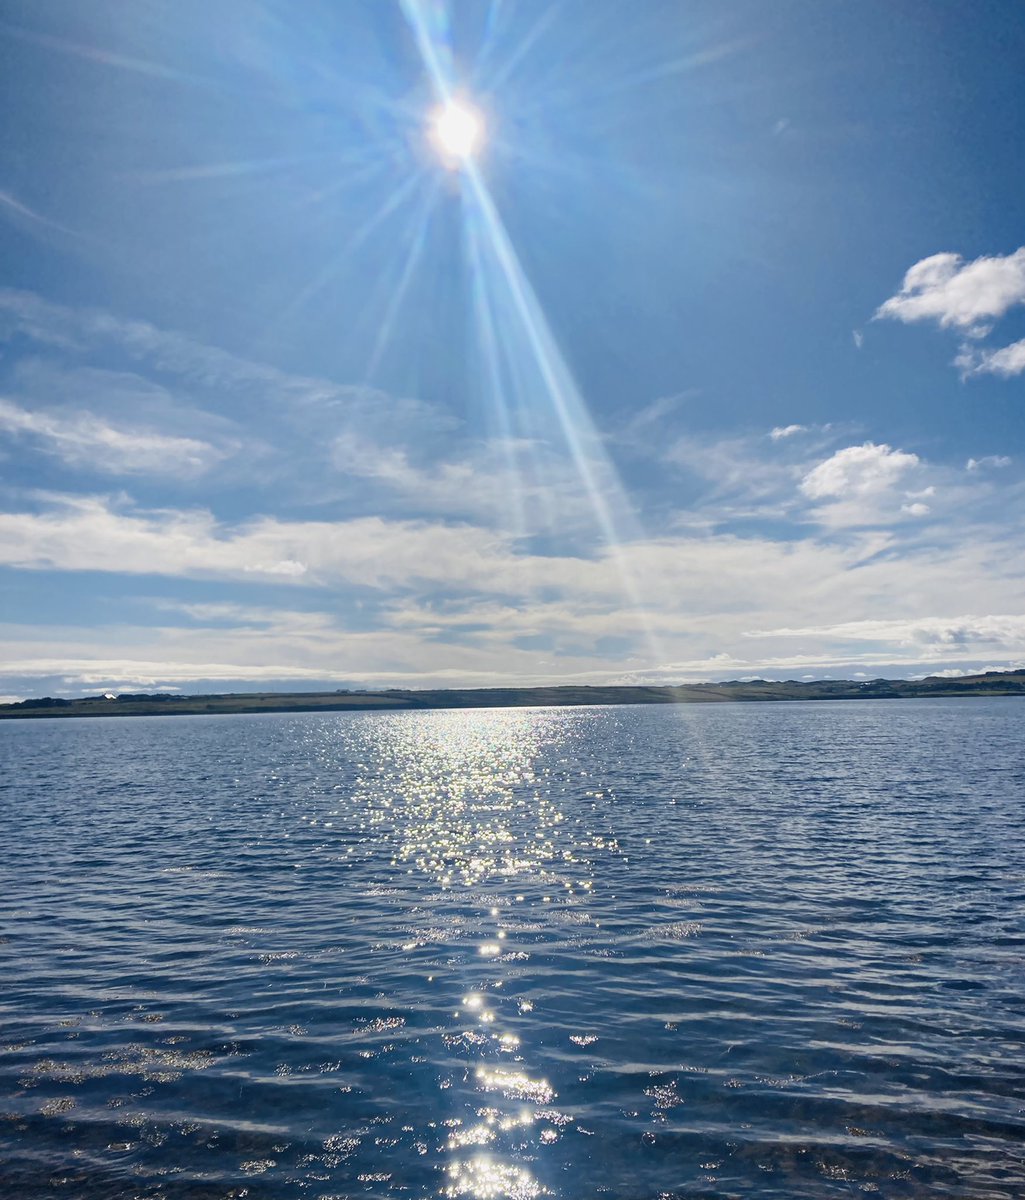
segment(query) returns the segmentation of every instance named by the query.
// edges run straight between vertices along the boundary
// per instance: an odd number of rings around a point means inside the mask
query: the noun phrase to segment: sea
[[[0,1196],[14,1200],[339,1200],[352,1197],[447,1197],[453,1200],[930,1197],[1025,1198],[1025,705],[1017,698],[8,721],[0,727]]]

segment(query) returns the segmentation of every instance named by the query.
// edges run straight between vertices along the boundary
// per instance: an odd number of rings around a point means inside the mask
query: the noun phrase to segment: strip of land
[[[260,692],[201,695],[129,693],[75,699],[44,697],[0,706],[0,719],[305,712],[380,710],[402,711],[504,707],[613,705],[804,701],[1025,695],[1025,670],[952,677],[929,677],[913,680],[732,681],[666,686],[563,686],[465,689],[303,692]]]

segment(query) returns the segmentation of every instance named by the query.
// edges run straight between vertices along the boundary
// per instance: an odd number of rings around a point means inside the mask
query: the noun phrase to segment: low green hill
[[[930,697],[1025,695],[1025,670],[952,677],[929,677],[911,680],[735,681],[667,686],[564,686],[429,690],[341,691],[310,693],[261,692],[197,695],[122,693],[113,698],[99,697],[76,699],[45,697],[0,706],[0,719],[78,717],[221,714],[366,710],[413,710],[499,707],[617,705],[873,699],[900,699]]]

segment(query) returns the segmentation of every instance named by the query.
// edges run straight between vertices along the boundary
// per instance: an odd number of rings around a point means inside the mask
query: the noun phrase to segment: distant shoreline
[[[502,707],[625,705],[922,698],[1025,695],[1025,669],[957,677],[929,677],[919,680],[730,681],[672,686],[564,686],[498,688],[307,692],[263,692],[198,695],[132,693],[77,699],[47,697],[0,706],[0,719],[73,718],[128,716],[363,711],[413,711]]]

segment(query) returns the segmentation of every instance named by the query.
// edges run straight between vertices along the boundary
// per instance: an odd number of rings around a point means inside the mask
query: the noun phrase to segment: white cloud
[[[695,434],[678,438],[661,451],[661,461],[686,468],[691,486],[704,480],[705,492],[689,498],[689,506],[673,515],[672,526],[676,530],[726,528],[737,521],[805,521],[807,509],[799,486],[836,443],[837,437],[851,432],[833,424],[807,425],[794,423],[759,434],[750,433],[723,437]],[[821,519],[824,510],[818,508],[815,519]],[[854,523],[845,519],[842,524]]]
[[[313,610],[285,609],[227,601],[187,601],[158,598],[151,603],[158,612],[183,614],[199,624],[221,622],[238,628],[251,627],[306,632],[333,628],[337,622],[330,614]]]
[[[0,563],[19,568],[98,571],[202,579],[233,578],[327,587],[342,582],[369,587],[390,598],[403,588],[452,596],[507,595],[535,604],[539,594],[567,603],[578,613],[583,602],[623,608],[623,572],[630,576],[652,610],[683,614],[689,622],[704,612],[715,618],[753,600],[751,577],[772,596],[792,590],[793,579],[817,575],[837,579],[891,545],[889,534],[865,534],[838,545],[730,535],[665,537],[624,544],[615,551],[598,549],[589,557],[530,554],[511,536],[467,524],[362,518],[334,521],[290,521],[266,516],[239,523],[222,522],[204,510],[139,510],[103,497],[49,497],[44,511],[0,514]]]
[[[69,307],[49,302],[30,292],[0,287],[0,332],[13,329],[42,344],[80,353],[114,347],[129,358],[212,395],[234,394],[233,410],[237,411],[240,396],[248,409],[261,408],[267,412],[285,411],[298,423],[308,416],[322,433],[325,412],[344,417],[356,410],[361,427],[387,428],[398,419],[417,427],[427,415],[436,423],[438,412],[422,402],[392,397],[368,386],[342,384],[320,377],[291,374],[262,362],[246,359],[174,331],[160,329],[145,321],[125,319],[100,309]],[[454,423],[446,417],[447,429]]]
[[[34,231],[54,231],[73,236],[78,236],[74,231],[59,223],[45,216],[16,198],[9,192],[0,189],[0,212],[14,219],[17,224],[26,226]]]
[[[246,564],[242,568],[245,573],[250,574],[273,576],[281,576],[293,578],[305,575],[308,570],[307,564],[294,559],[283,559],[276,562],[269,562]]]
[[[153,689],[168,684],[182,686],[198,680],[255,684],[285,681],[313,684],[331,680],[380,686],[452,686],[523,682],[549,682],[556,678],[586,676],[594,661],[571,655],[561,657],[558,665],[541,666],[535,653],[517,648],[502,638],[487,638],[471,645],[437,641],[396,629],[356,631],[329,625],[314,630],[283,621],[266,629],[246,629],[119,626],[95,629],[70,627],[46,631],[0,625],[0,677],[9,683],[46,676],[64,681],[65,686]],[[28,688],[28,694],[40,694],[38,688]]]
[[[902,646],[922,645],[931,646],[949,646],[984,642],[996,646],[1019,646],[1025,643],[1025,614],[1007,614],[985,615],[968,614],[950,617],[945,616],[906,618],[895,620],[873,619],[794,628],[786,627],[748,632],[744,636],[754,638],[816,638],[840,641],[890,643]]]
[[[807,431],[807,426],[799,424],[791,424],[786,426],[777,426],[772,429],[769,436],[774,440],[779,440],[790,437],[796,434]]]
[[[462,686],[564,682],[669,682],[757,675],[776,677],[808,671],[812,676],[925,672],[966,666],[971,661],[991,663],[1006,655],[1005,668],[1025,654],[1025,616],[966,617],[866,622],[731,634],[727,650],[678,639],[662,659],[631,655],[618,659],[594,653],[584,638],[542,656],[521,647],[500,627],[456,640],[440,640],[414,626],[352,631],[324,614],[268,609],[263,624],[130,626],[39,628],[0,625],[0,674],[8,690],[35,695],[74,688],[128,690],[194,686],[195,681],[249,684],[292,682],[410,686]],[[801,643],[791,650],[786,641]]]
[[[801,491],[811,499],[863,497],[877,495],[891,488],[909,471],[917,467],[920,461],[917,455],[893,449],[888,445],[867,442],[859,446],[851,446],[836,452],[805,475],[800,485]]]
[[[111,474],[162,474],[194,476],[203,472],[225,457],[225,452],[207,442],[191,437],[164,434],[147,430],[118,427],[89,412],[31,411],[7,400],[0,399],[0,434],[31,439],[72,466]]]
[[[104,610],[120,624],[64,631],[43,625],[1,634],[0,657],[25,670],[106,684],[136,680],[150,688],[201,679],[265,681],[340,678],[385,684],[719,677],[803,669],[843,674],[850,664],[875,670],[883,663],[965,665],[948,657],[959,642],[914,643],[905,655],[867,642],[852,654],[842,638],[784,644],[741,639],[750,628],[810,627],[851,617],[931,618],[935,598],[968,612],[984,586],[988,604],[1006,613],[1019,603],[1025,581],[1006,512],[1014,488],[1002,489],[1000,528],[970,527],[996,490],[988,480],[921,464],[916,455],[872,442],[831,452],[854,434],[830,427],[789,425],[727,438],[667,437],[664,404],[638,419],[661,459],[687,468],[673,482],[706,493],[674,528],[660,509],[665,537],[628,536],[615,552],[578,526],[590,503],[573,463],[542,440],[475,441],[449,416],[413,402],[277,372],[142,325],[20,301],[7,311],[36,334],[116,347],[158,369],[150,392],[142,375],[81,370],[58,376],[26,363],[18,377],[19,404],[4,410],[14,436],[33,437],[60,455],[130,453],[112,434],[159,439],[148,450],[188,456],[190,443],[233,448],[230,467],[244,460],[268,505],[317,514],[321,520],[268,515],[228,519],[200,509],[137,507],[128,498],[31,496],[28,511],[0,514],[0,562],[23,569],[108,572]],[[142,574],[177,579],[166,625],[134,626],[133,590],[160,588]],[[735,536],[714,531],[736,516],[790,520],[788,536]],[[271,593],[300,608],[317,603],[352,618],[265,608],[246,602]],[[950,523],[913,521],[931,501],[933,478],[941,482],[937,511],[953,514]],[[516,501],[541,515],[521,525],[500,518]],[[276,457],[252,471],[255,428]],[[840,536],[807,536],[809,511],[818,525],[846,526]],[[461,516],[461,521],[423,518],[427,511]],[[201,400],[223,415],[202,421]],[[558,536],[527,540],[524,528]],[[21,690],[22,682],[8,674],[5,690]]]
[[[852,339],[856,348],[860,350],[863,346],[864,340],[864,336],[862,331],[856,329],[852,331]]]
[[[260,578],[321,584],[342,580],[369,587],[406,586],[418,580],[465,585],[487,569],[497,581],[517,570],[517,561],[500,535],[470,526],[366,517],[340,521],[288,521],[266,516],[233,525],[220,523],[206,510],[124,511],[103,497],[62,497],[45,513],[0,513],[0,563],[25,568],[99,571],[204,578]]]
[[[280,502],[345,505],[348,511],[481,518],[516,531],[564,536],[569,526],[594,528],[593,504],[581,482],[580,463],[557,430],[539,421],[529,436],[475,439],[449,410],[417,400],[316,377],[290,374],[262,363],[246,360],[179,334],[96,310],[67,308],[23,292],[0,288],[0,323],[48,345],[59,345],[69,358],[110,349],[146,365],[143,374],[78,365],[71,369],[44,359],[25,359],[17,365],[18,396],[31,398],[35,438],[78,464],[121,473],[131,469],[134,454],[143,458],[136,473],[155,474],[164,450],[180,477],[187,456],[226,460],[217,473],[218,488],[256,477],[266,490],[272,483]],[[584,452],[596,491],[613,507],[619,488],[596,441]],[[82,409],[70,416],[63,405],[72,395]],[[144,443],[142,437],[179,437],[178,442]],[[99,446],[96,457],[77,448],[85,442]],[[112,446],[119,433],[132,444]],[[21,436],[30,436],[21,417]]]
[[[929,672],[935,677],[954,679],[971,675],[982,674],[993,672],[1022,669],[1025,663],[1018,661],[1011,661],[1000,664],[978,664],[968,668],[946,668]],[[919,678],[919,676],[911,676],[911,678]]]
[[[203,513],[120,511],[115,505],[93,501],[0,520],[0,560],[38,567],[111,571],[107,610],[113,617],[138,614],[131,575],[144,572],[194,578],[188,599],[158,601],[168,620],[154,625],[0,626],[2,690],[36,695],[70,686],[189,684],[193,680],[250,681],[355,680],[382,685],[548,681],[572,679],[658,681],[765,674],[917,671],[1025,655],[1025,617],[944,617],[944,611],[971,614],[982,585],[995,613],[1014,613],[1025,591],[1025,560],[1001,528],[906,545],[892,533],[850,533],[840,541],[809,537],[789,542],[725,535],[668,537],[625,545],[617,556],[598,549],[590,558],[527,555],[514,541],[465,526],[381,521],[222,523]],[[229,577],[301,587],[302,605],[281,609],[211,598],[203,580]],[[307,573],[294,579],[246,572],[289,561],[307,564]],[[643,604],[639,613],[624,594],[620,571],[633,579]],[[303,610],[310,602],[333,609],[344,594],[341,614]],[[354,593],[340,584],[373,584]]]
[[[907,271],[900,291],[877,308],[875,318],[893,318],[906,323],[932,319],[942,327],[954,327],[974,336],[986,334],[993,323],[1012,307],[1025,302],[1025,246],[1010,255],[983,257],[967,262],[958,254],[948,252],[936,254],[918,262]]]
[[[988,468],[1003,468],[1011,465],[1012,460],[1009,456],[999,455],[989,455],[978,459],[974,458],[969,458],[965,465],[965,469],[969,471],[976,471]]]
[[[971,346],[964,346],[954,362],[965,375],[992,374],[1008,379],[1025,371],[1025,338],[996,350],[981,349]]]
[[[236,387],[272,385],[300,396],[318,392],[326,387],[333,391],[339,390],[321,381],[288,375],[272,367],[248,361],[175,332],[162,330],[144,321],[122,319],[99,309],[76,309],[49,302],[34,294],[9,288],[0,288],[0,311],[11,325],[32,338],[47,344],[82,349],[99,345],[116,345],[133,359],[150,361],[160,369],[209,387]]]

